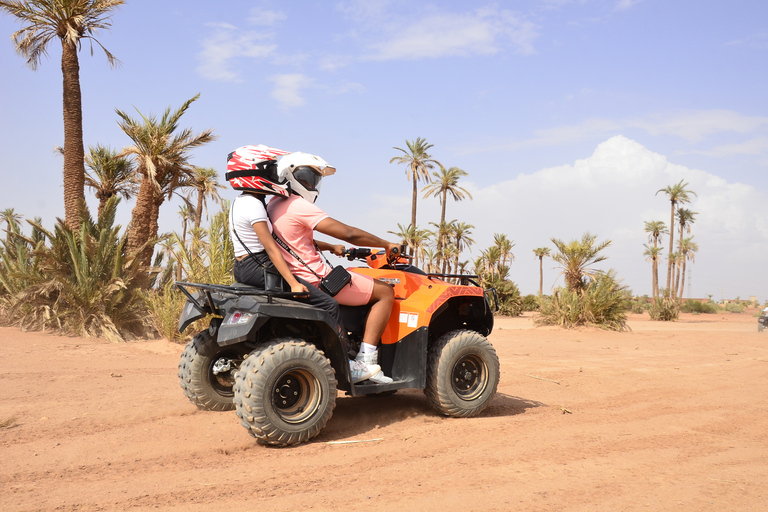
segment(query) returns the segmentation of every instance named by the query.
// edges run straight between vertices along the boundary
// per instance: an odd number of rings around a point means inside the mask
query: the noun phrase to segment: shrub
[[[234,259],[234,254],[227,221],[228,204],[224,204],[221,211],[214,215],[208,229],[193,229],[191,239],[188,243],[184,243],[176,233],[171,234],[166,248],[168,263],[164,271],[159,273],[156,287],[141,294],[149,311],[149,318],[152,325],[160,335],[172,341],[181,341],[187,338],[178,332],[177,324],[187,298],[173,284],[174,265],[179,265],[183,281],[219,284],[231,284],[233,280],[232,270]],[[194,333],[204,327],[209,319],[200,319],[186,332]]]
[[[730,302],[725,305],[725,311],[732,313],[741,313],[744,311],[744,307],[739,303],[735,302]]]
[[[539,299],[537,295],[529,294],[522,298],[522,311],[539,311],[540,307],[539,303]]]
[[[702,314],[700,313],[709,314],[716,313],[718,310],[718,306],[711,300],[705,303],[691,299],[687,299],[681,306],[681,311],[687,313],[691,313]]]
[[[617,282],[613,271],[599,273],[581,290],[556,289],[552,296],[541,298],[541,313],[536,319],[536,323],[542,325],[558,325],[568,328],[580,326],[594,326],[609,330],[623,331],[630,329],[626,323],[626,302],[631,296],[629,290]]]
[[[651,319],[659,321],[676,321],[679,317],[680,307],[676,298],[662,297],[656,297],[652,303],[649,311]]]
[[[84,209],[79,230],[74,230],[59,218],[52,233],[44,229],[38,219],[30,223],[33,228],[32,236],[28,238],[16,231],[6,240],[3,250],[3,276],[0,282],[4,322],[27,329],[54,329],[66,334],[81,336],[99,336],[115,341],[144,335],[146,310],[140,296],[138,284],[143,274],[137,259],[126,254],[126,237],[119,236],[120,226],[114,226],[114,218],[119,198],[114,197],[107,202],[96,224]]]

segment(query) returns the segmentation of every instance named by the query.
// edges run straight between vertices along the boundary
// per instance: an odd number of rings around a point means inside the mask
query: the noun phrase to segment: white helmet
[[[313,204],[318,197],[321,183],[323,177],[333,175],[336,171],[335,167],[330,166],[326,161],[316,156],[307,153],[296,152],[280,157],[278,163],[278,177],[283,180],[287,180],[291,186],[291,190]]]

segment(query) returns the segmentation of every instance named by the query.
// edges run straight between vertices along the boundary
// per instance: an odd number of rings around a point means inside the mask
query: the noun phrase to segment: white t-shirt
[[[240,241],[248,247],[252,253],[262,252],[265,249],[252,227],[255,222],[266,222],[270,232],[272,232],[272,227],[263,204],[258,198],[251,194],[243,194],[234,199],[231,209],[229,223],[230,233],[234,249],[235,258],[249,254]],[[235,228],[240,240],[235,235]]]

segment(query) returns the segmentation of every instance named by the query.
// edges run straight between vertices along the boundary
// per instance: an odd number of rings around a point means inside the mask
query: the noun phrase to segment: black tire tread
[[[427,380],[424,392],[433,407],[441,414],[453,417],[471,417],[479,414],[486,409],[496,392],[499,383],[500,367],[499,360],[495,350],[485,337],[475,331],[467,330],[455,330],[444,334],[429,348],[427,363]],[[450,380],[451,370],[458,355],[468,349],[482,357],[488,369],[488,384],[481,396],[471,401],[464,401],[456,394],[451,385]]]
[[[335,373],[330,361],[317,347],[304,341],[291,338],[281,338],[272,341],[266,345],[255,350],[246,358],[237,373],[234,389],[234,401],[237,415],[241,420],[241,424],[262,444],[278,446],[288,446],[305,442],[319,434],[332,416],[335,405],[337,391]],[[266,409],[271,400],[263,395],[275,370],[281,365],[290,360],[301,361],[316,368],[321,385],[327,385],[324,400],[317,415],[299,426],[293,427],[272,419]]]

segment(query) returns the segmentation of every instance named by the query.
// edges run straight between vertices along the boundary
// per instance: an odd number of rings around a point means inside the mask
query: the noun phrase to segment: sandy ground
[[[422,392],[413,389],[385,398],[341,397],[326,429],[310,443],[287,449],[262,447],[251,438],[232,412],[200,412],[184,398],[175,374],[182,347],[162,340],[113,345],[103,340],[69,338],[0,327],[0,511],[162,510],[175,511],[263,510],[268,511],[334,510],[351,511],[622,511],[626,510],[727,511],[768,510],[768,332],[758,333],[754,311],[741,314],[685,315],[676,323],[656,323],[639,314],[630,318],[631,333],[535,328],[528,317],[498,319],[490,339],[500,355],[502,372],[499,392],[484,415],[470,419],[445,418],[433,412]]]

